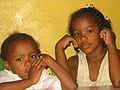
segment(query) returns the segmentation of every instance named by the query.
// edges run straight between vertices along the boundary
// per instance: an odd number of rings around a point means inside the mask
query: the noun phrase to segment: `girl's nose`
[[[31,60],[29,58],[26,62],[27,67],[28,66],[31,65]]]
[[[31,66],[31,62],[29,61],[27,62],[26,62],[25,66],[27,70],[29,70]]]
[[[88,38],[86,35],[82,34],[81,40],[87,40]]]
[[[26,62],[27,67],[28,66],[31,65],[31,62]]]

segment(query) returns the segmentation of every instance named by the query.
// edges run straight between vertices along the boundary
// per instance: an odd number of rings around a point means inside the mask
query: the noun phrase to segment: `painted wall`
[[[117,45],[119,49],[120,47],[120,25],[119,21],[120,13],[120,0],[0,0],[0,46],[1,44],[9,34],[15,31],[18,31],[27,33],[33,36],[40,44],[40,48],[43,53],[47,53],[54,57],[54,48],[56,43],[61,37],[67,33],[67,28],[69,17],[70,14],[76,10],[77,10],[80,8],[86,6],[84,5],[90,3],[92,4],[101,11],[102,11],[105,16],[109,16],[111,19],[113,27],[113,29],[116,35],[117,39]],[[66,52],[67,53],[67,57],[71,56],[71,55],[76,53],[74,51],[71,46]]]

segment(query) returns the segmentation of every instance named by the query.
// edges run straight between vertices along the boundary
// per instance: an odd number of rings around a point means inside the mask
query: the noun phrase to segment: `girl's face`
[[[89,16],[84,15],[82,16],[81,16],[73,20],[72,24],[73,32],[74,37],[78,43],[79,47],[83,52],[87,53],[91,53],[97,49],[97,48],[102,47],[102,43],[100,39],[100,31],[98,27],[93,18]]]
[[[16,74],[23,79],[29,78],[28,77],[28,72],[31,66],[31,61],[36,59],[37,52],[34,44],[29,40],[25,40],[21,39],[23,40],[19,40],[11,44],[8,51],[8,56],[6,62],[6,63],[8,67],[8,69],[9,69],[14,73]]]

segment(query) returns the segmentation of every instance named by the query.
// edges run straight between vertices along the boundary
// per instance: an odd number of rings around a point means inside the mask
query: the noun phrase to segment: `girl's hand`
[[[44,62],[45,62],[46,66],[50,66],[47,64],[52,63],[50,62],[55,60],[50,56],[51,55],[46,54],[41,54],[42,57]]]
[[[107,46],[111,45],[115,45],[115,40],[116,38],[114,32],[108,29],[103,29],[100,33],[100,38],[103,38],[104,41]]]
[[[75,39],[68,35],[66,35],[58,41],[56,45],[56,47],[61,48],[64,50],[71,45],[71,42],[73,44],[74,48],[78,48],[78,44]]]
[[[37,59],[31,62],[31,67],[28,74],[28,79],[30,79],[33,83],[34,84],[35,84],[39,81],[41,74],[43,70],[46,66],[46,65],[42,59],[43,59],[42,56],[37,56]]]

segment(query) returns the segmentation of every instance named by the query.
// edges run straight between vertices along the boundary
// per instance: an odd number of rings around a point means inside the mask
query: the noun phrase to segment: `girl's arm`
[[[56,61],[67,70],[70,71],[67,64],[67,59],[65,53],[65,49],[70,46],[71,42],[76,49],[78,46],[77,42],[70,36],[68,35],[66,35],[58,41],[55,47],[55,51]]]
[[[115,87],[120,87],[120,51],[116,49],[116,47],[112,45],[109,47],[108,48],[108,53],[109,63],[110,77],[112,82]]]
[[[29,87],[33,84],[31,80],[27,79],[28,80],[22,80],[9,82],[1,83],[0,86],[0,90],[14,90],[12,89],[17,90],[24,90],[24,89]]]
[[[120,50],[117,50],[116,47],[115,38],[115,34],[111,31],[107,29],[103,30],[102,30],[101,34],[101,38],[103,38],[105,42],[106,46],[107,44],[108,51],[109,65],[109,72],[112,83],[115,87],[120,87]]]
[[[65,69],[59,64],[51,57],[49,55],[43,54],[42,57],[43,55],[43,60],[46,64],[47,65],[53,70],[51,71],[55,71],[54,72],[61,82],[63,90],[75,90],[77,86],[77,85],[73,80],[69,72]]]

